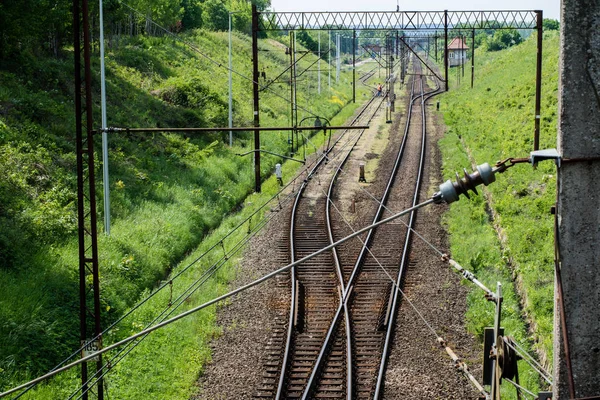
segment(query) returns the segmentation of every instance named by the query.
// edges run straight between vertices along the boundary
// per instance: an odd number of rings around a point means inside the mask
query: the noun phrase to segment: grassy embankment
[[[64,59],[43,59],[25,56],[0,68],[0,204],[0,391],[48,370],[79,346],[76,224],[75,217],[75,173],[72,62],[67,50]],[[101,292],[105,327],[162,282],[187,266],[279,189],[272,176],[265,180],[262,195],[253,194],[253,170],[250,158],[234,156],[252,148],[251,134],[237,134],[232,150],[226,146],[226,134],[210,134],[201,136],[160,134],[110,137],[112,236],[100,236]],[[227,126],[227,72],[171,38],[129,38],[107,51],[108,109],[109,126]],[[150,336],[107,376],[107,385],[112,398],[188,398],[201,368],[210,358],[207,341],[220,330],[214,325],[214,307]],[[351,103],[351,73],[343,72],[339,84],[327,89],[327,69],[322,65],[322,95],[317,95],[315,67],[299,83],[298,104],[341,125],[357,107]],[[140,330],[212,265],[223,255],[221,251],[209,254],[173,283],[172,294],[168,287],[105,336],[105,345]],[[225,293],[239,256],[233,256],[177,312]],[[261,94],[261,125],[266,126],[288,126],[289,102],[266,91]],[[251,125],[252,108],[251,83],[234,74],[234,125]],[[188,39],[211,58],[227,65],[227,34],[200,32],[189,35]],[[78,376],[75,370],[31,391],[25,398],[64,398],[77,386]],[[262,40],[260,58],[268,78],[272,78],[286,67],[289,59],[279,43]],[[234,34],[234,70],[251,77],[250,42],[247,36]],[[262,148],[281,154],[287,151],[287,132],[262,133]],[[261,166],[263,176],[270,176],[278,157],[264,156]],[[247,224],[223,243],[228,250],[246,234]],[[284,163],[284,180],[290,180],[301,164]],[[289,94],[289,85],[276,82],[271,88],[285,98]],[[298,69],[306,69],[316,58],[311,55],[304,58]],[[99,107],[94,107],[95,119],[99,122]],[[312,142],[321,143],[323,135],[317,135]],[[367,88],[358,87],[358,99]],[[299,120],[309,114],[300,109]],[[96,100],[99,82],[94,80]],[[252,220],[261,219],[265,209]]]
[[[553,301],[553,217],[550,213],[550,206],[555,202],[555,166],[547,161],[534,169],[527,164],[517,166],[498,176],[497,181],[487,188],[487,200],[480,195],[454,203],[444,218],[451,235],[451,251],[454,259],[473,272],[494,291],[496,281],[502,282],[504,295],[503,320],[506,334],[536,350],[545,365],[550,366],[552,357]],[[456,87],[456,73],[450,72],[451,91],[440,99],[448,132],[441,142],[444,176],[453,180],[453,173],[473,164],[491,163],[510,157],[526,157],[533,148],[535,85],[536,42],[534,35],[522,44],[499,52],[476,52],[475,87],[470,89],[470,77],[467,73],[460,87]],[[557,32],[547,32],[544,38],[542,99],[540,148],[556,148],[558,59],[559,40]],[[467,318],[469,329],[482,339],[483,327],[493,325],[493,306],[482,298],[481,292],[473,290],[468,299],[469,307]],[[538,382],[537,375],[528,369],[524,381],[526,387],[535,388]],[[489,205],[496,217],[492,220],[487,209]]]

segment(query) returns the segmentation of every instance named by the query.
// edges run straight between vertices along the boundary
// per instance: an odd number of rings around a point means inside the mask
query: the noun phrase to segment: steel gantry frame
[[[445,45],[444,52],[444,67],[445,89],[448,90],[448,31],[453,30],[472,31],[472,39],[476,29],[529,29],[537,31],[536,82],[534,128],[534,150],[539,150],[539,144],[541,101],[542,35],[543,10],[469,11],[417,11],[343,12],[260,12],[253,6],[252,15],[253,46],[258,46],[254,43],[258,38],[258,32],[282,30],[360,30],[443,31]],[[474,65],[474,49],[472,49],[471,83],[473,87]],[[255,114],[258,110],[258,94],[255,93]],[[252,60],[258,71],[258,53]],[[255,146],[260,142],[257,135]],[[436,60],[437,58],[437,39],[436,41]],[[261,188],[257,182],[257,189]],[[254,90],[258,90],[257,84]]]
[[[467,11],[395,12],[330,12],[294,13],[258,12],[256,6],[252,4],[252,44],[254,121],[253,125],[255,148],[255,191],[260,192],[261,181],[260,166],[260,130],[287,130],[291,128],[260,128],[259,102],[258,35],[260,31],[277,30],[385,30],[443,30],[447,42],[448,30],[460,29],[538,29],[537,42],[536,99],[534,149],[539,149],[542,49],[542,11]],[[93,134],[91,55],[91,41],[88,0],[73,0],[73,18],[74,52],[77,174],[80,308],[80,337],[86,362],[81,362],[82,398],[88,400],[88,362],[96,365],[95,371],[101,371],[103,362],[100,355],[93,361],[88,355],[102,348],[98,242]],[[103,380],[99,378],[94,384],[97,388],[95,395],[101,400],[104,396]],[[232,128],[205,128],[214,131],[228,131]],[[356,35],[353,34],[353,47],[356,51]],[[444,53],[447,66],[447,48]],[[201,132],[203,128],[190,130]],[[446,85],[448,75],[446,66]]]

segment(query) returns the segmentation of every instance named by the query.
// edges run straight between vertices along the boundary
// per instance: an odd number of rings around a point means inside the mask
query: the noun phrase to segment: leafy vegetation
[[[542,163],[535,170],[527,165],[516,166],[498,177],[496,182],[487,188],[489,195],[487,205],[481,196],[475,196],[470,200],[464,198],[451,206],[445,220],[451,234],[451,252],[457,261],[474,272],[489,288],[495,288],[495,281],[501,281],[505,297],[503,323],[507,334],[535,349],[545,365],[550,367],[552,358],[553,308],[553,217],[548,213],[554,201],[556,186],[554,164]],[[523,43],[500,52],[486,53],[481,49],[477,50],[475,70],[475,88],[471,89],[466,83],[457,88],[455,74],[450,74],[452,90],[441,98],[442,110],[449,130],[441,143],[444,163],[444,175],[449,177],[455,172],[474,163],[493,162],[511,157],[526,157],[533,147],[535,89],[536,43],[535,35]],[[559,38],[556,32],[546,32],[544,37],[540,149],[556,147],[558,59]],[[469,296],[468,324],[471,330],[481,338],[484,326],[492,326],[493,310],[477,291]],[[530,370],[525,381],[537,388],[537,380]],[[494,211],[496,216],[492,222],[487,207]],[[494,226],[501,232],[502,239]]]
[[[0,63],[0,162],[3,173],[0,177],[0,391],[50,369],[79,346],[76,224],[75,213],[74,97],[72,53],[63,47],[60,57],[40,57],[29,51],[18,52],[13,59]],[[178,271],[253,210],[243,202],[253,190],[253,169],[249,158],[235,156],[253,146],[248,133],[235,134],[233,148],[226,147],[226,134],[185,135],[159,133],[109,136],[111,177],[110,181],[113,224],[110,237],[100,236],[101,292],[104,326],[108,326],[173,272]],[[227,114],[227,33],[194,30],[184,35],[203,55],[173,38],[144,36],[111,37],[107,51],[107,81],[109,125],[122,127],[227,126]],[[159,398],[187,398],[201,367],[210,356],[205,342],[215,333],[213,309],[158,336],[152,345],[143,345],[111,374],[112,389],[122,398],[139,398],[141,393],[154,393]],[[298,71],[309,70],[298,83],[299,120],[314,112],[330,120],[342,110],[345,117],[357,106],[350,103],[352,89],[351,74],[343,71],[339,82],[327,88],[327,67],[321,68],[322,92],[317,94],[317,72],[309,66],[317,59],[309,54],[298,65]],[[233,55],[234,125],[252,126],[251,81],[250,39],[242,33],[233,33]],[[288,83],[281,79],[261,93],[261,124],[265,126],[288,126]],[[261,40],[261,66],[266,73],[260,84],[272,79],[290,63],[284,47],[274,40]],[[104,338],[108,342],[137,331],[169,303],[166,292]],[[188,307],[223,292],[234,273],[235,258],[183,306]],[[64,398],[77,379],[74,371],[28,393],[29,398]],[[286,131],[261,134],[261,147],[282,155],[289,151]],[[132,387],[126,382],[148,373],[146,360],[157,360],[152,374],[164,373],[161,378]],[[180,292],[214,261],[208,258],[172,289]],[[264,156],[261,165],[262,176],[269,176],[280,157]],[[94,97],[98,98],[98,66],[96,53],[93,63]],[[273,194],[278,186],[268,179],[263,187],[265,197]],[[296,165],[285,165],[284,178],[292,176]],[[155,351],[180,344],[181,352],[173,351]],[[258,196],[249,201],[259,205],[266,198]],[[94,115],[99,122],[99,107],[95,102]],[[101,184],[96,191],[101,196]]]

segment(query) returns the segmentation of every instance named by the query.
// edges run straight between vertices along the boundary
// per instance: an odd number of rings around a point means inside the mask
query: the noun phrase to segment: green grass
[[[74,169],[72,61],[32,59],[25,55],[19,68],[4,64],[0,70],[0,161],[4,172],[0,179],[0,327],[0,391],[50,369],[78,347],[78,288]],[[208,134],[201,137],[158,133],[110,137],[112,236],[99,238],[103,327],[115,320],[172,273],[180,270],[278,190],[271,174],[280,157],[262,157],[263,194],[248,196],[254,188],[252,160],[234,155],[252,148],[251,134],[236,134],[233,149],[225,145],[227,134]],[[126,37],[107,51],[109,126],[225,126],[227,119],[227,72],[171,38]],[[145,342],[109,375],[109,390],[118,398],[140,398],[141,393],[153,393],[159,398],[187,398],[203,365],[210,359],[207,342],[220,331],[214,325],[214,308],[173,326]],[[358,105],[348,103],[351,98],[351,73],[344,72],[339,83],[327,90],[327,70],[322,66],[322,95],[316,93],[315,72],[308,72],[299,84],[298,104],[311,108],[335,124],[342,124]],[[103,339],[108,343],[138,331],[168,304],[169,290],[164,291]],[[251,82],[234,74],[234,125],[252,126]],[[183,306],[191,307],[224,292],[236,271],[234,257]],[[261,126],[287,126],[289,104],[279,97],[265,91],[261,95]],[[206,54],[226,66],[227,34],[198,31],[186,37]],[[78,382],[75,370],[31,391],[27,398],[63,398]],[[274,41],[261,41],[261,63],[269,77],[284,69],[289,59]],[[234,36],[234,69],[247,77],[251,72],[249,37],[239,34]],[[172,286],[175,297],[220,257],[220,251],[203,259]],[[280,154],[288,152],[287,132],[262,133],[261,147]],[[292,178],[300,164],[284,163],[284,181]],[[290,92],[286,83],[275,83],[272,90],[285,97]],[[226,247],[232,246],[246,233],[244,228],[227,240]],[[311,54],[301,62],[299,69],[306,69],[315,59]],[[310,140],[318,144],[325,139],[321,134]],[[358,99],[367,89],[357,88]],[[99,109],[94,107],[95,119],[99,121]],[[94,78],[95,99],[99,82]],[[309,113],[299,110],[299,120]],[[156,378],[145,380],[150,372]]]
[[[493,290],[496,281],[502,282],[505,296],[503,325],[507,334],[536,350],[545,365],[550,366],[552,357],[553,309],[553,242],[552,235],[553,217],[548,213],[554,201],[556,187],[554,166],[550,163],[542,163],[534,170],[528,164],[517,166],[498,176],[497,181],[488,187],[491,198],[490,205],[499,216],[495,222],[506,234],[506,242],[502,245],[486,211],[484,199],[478,195],[469,200],[463,198],[451,206],[445,220],[451,235],[451,252],[457,261],[474,272]],[[444,175],[448,177],[464,168],[470,169],[471,162],[492,164],[507,157],[527,157],[533,146],[536,40],[531,38],[522,44],[500,52],[476,54],[475,89],[470,89],[468,73],[460,87],[456,86],[455,74],[450,73],[451,91],[440,98],[445,120],[448,130],[446,137],[441,141]],[[557,123],[558,35],[551,31],[544,38],[543,77],[540,148],[555,148]],[[483,327],[492,325],[493,307],[482,299],[479,292],[474,292],[469,296],[468,327],[481,338]],[[525,381],[535,388],[537,380],[529,370]]]

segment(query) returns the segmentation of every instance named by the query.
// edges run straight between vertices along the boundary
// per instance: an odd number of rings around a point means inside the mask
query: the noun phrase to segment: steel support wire
[[[517,343],[513,339],[514,347],[510,341],[505,341],[506,345],[512,349],[518,354],[522,357],[522,359],[528,363],[532,369],[536,371],[549,385],[552,385],[552,382],[550,378],[550,374],[528,353]]]
[[[277,387],[276,399],[281,399],[283,394],[285,379],[290,362],[289,355],[293,334],[294,326],[294,317],[296,306],[298,301],[297,296],[297,285],[296,272],[293,266],[290,271],[291,289],[290,314],[289,318],[287,335],[284,354],[282,362],[282,366]],[[328,155],[335,148],[335,143],[334,146],[327,150],[308,174],[301,186],[296,197],[291,215],[290,232],[290,252],[293,264],[295,261],[295,245],[294,241],[295,217],[297,207],[302,194],[307,185],[309,179],[313,176],[324,161],[328,160]],[[362,111],[351,123],[354,124],[367,108],[365,106]],[[338,143],[341,137],[335,142]]]
[[[266,219],[262,219],[255,227],[254,231],[250,234],[242,241],[238,242],[232,250],[225,254],[217,261],[195,281],[182,292],[175,301],[174,305],[166,307],[162,312],[146,325],[145,329],[159,321],[162,322],[171,315],[200,288],[229,260],[231,256],[237,254],[258,232],[266,222]],[[145,335],[137,341],[130,343],[114,355],[103,367],[103,371],[99,370],[87,381],[85,385],[73,392],[67,400],[73,399],[81,390],[81,393],[77,399],[82,398],[86,392],[100,380],[104,378],[110,371],[143,341],[149,335]]]
[[[437,75],[435,71],[429,66],[427,62],[420,57],[404,39],[404,38],[401,37],[399,38],[406,47],[412,54],[418,58],[421,62],[435,77],[441,81],[442,79],[441,77]]]
[[[437,335],[437,333],[433,327],[427,321],[415,306],[398,286],[396,282],[378,259],[369,248],[369,253],[386,275],[396,289],[401,293],[404,298],[436,338],[436,340],[446,352],[454,362],[456,368],[466,376],[482,395],[487,396],[488,394],[482,386],[470,372],[468,367],[454,352],[447,344],[445,340]],[[349,228],[354,232],[354,229],[346,219],[338,208],[333,205],[335,209]],[[360,237],[358,239],[364,246],[364,243]],[[402,219],[398,220],[404,223]],[[329,201],[332,202],[331,198]]]
[[[244,79],[250,82],[255,83],[261,88],[260,83],[249,77],[233,69],[229,69],[226,65],[213,59],[202,51],[192,43],[180,37],[159,24],[141,12],[127,4],[122,0],[118,0],[120,4],[121,4],[133,12],[137,14],[164,32],[187,46],[194,51],[199,54],[213,64],[221,68],[223,68]],[[287,102],[290,100],[269,88],[267,90],[277,97],[282,99]],[[302,107],[298,106],[299,109],[308,113],[308,114],[316,117],[316,115]]]
[[[355,281],[358,276],[358,272],[365,256],[369,249],[368,247],[371,241],[374,231],[370,230],[366,238],[363,242],[362,248],[353,268],[352,273],[343,292],[342,301],[331,323],[325,340],[322,346],[316,363],[303,395],[303,399],[307,399],[310,395],[316,382],[317,371],[321,368],[321,364],[324,360],[325,356],[330,340],[332,340],[335,327],[338,324],[342,309],[347,309],[348,305],[347,303]],[[381,201],[373,221],[376,222],[380,219],[391,188],[392,183],[396,175],[403,154],[407,136],[407,131],[405,131],[401,146],[396,159],[392,172]],[[414,81],[411,90],[411,97],[413,96],[414,90]],[[409,105],[408,116],[412,107],[412,101]]]

